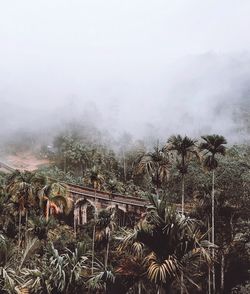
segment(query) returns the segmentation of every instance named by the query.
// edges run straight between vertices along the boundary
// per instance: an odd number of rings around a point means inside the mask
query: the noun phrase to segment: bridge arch
[[[96,211],[95,203],[90,200],[85,198],[81,198],[77,200],[74,205],[74,212],[73,210],[74,218],[74,229],[76,233],[76,230],[77,226],[86,224],[89,221],[94,218],[94,215]]]
[[[127,222],[127,210],[125,206],[121,204],[121,205],[112,203],[112,204],[107,207],[106,209],[114,209],[115,211],[115,219],[117,224],[121,227],[122,227],[126,226]]]

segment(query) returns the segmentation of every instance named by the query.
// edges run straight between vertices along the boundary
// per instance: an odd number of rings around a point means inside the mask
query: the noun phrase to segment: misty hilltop
[[[199,2],[192,0],[187,3],[178,0],[173,3],[144,1],[139,0],[122,2],[118,1],[69,1],[45,1],[38,3],[28,0],[20,2],[15,0],[15,6],[7,2],[1,5],[0,16],[0,90],[1,126],[0,133],[3,139],[17,132],[40,132],[44,134],[55,131],[70,123],[76,123],[86,127],[94,127],[102,132],[109,133],[111,137],[117,138],[126,131],[136,138],[155,137],[165,138],[172,133],[181,133],[196,136],[205,133],[222,132],[232,143],[236,140],[249,141],[249,117],[250,39],[248,34],[242,33],[242,29],[250,26],[249,14],[250,6],[249,1],[242,1],[241,5],[233,1],[219,1]]]
[[[138,76],[135,80],[128,77],[119,79],[115,77],[107,80],[103,89],[97,80],[95,85],[83,86],[76,93],[73,87],[64,93],[75,93],[71,95],[53,96],[46,88],[46,80],[41,81],[44,90],[43,97],[38,101],[32,98],[33,93],[27,93],[22,99],[14,84],[1,93],[0,106],[2,110],[0,121],[2,126],[0,131],[3,136],[22,131],[29,132],[40,132],[45,133],[60,129],[65,125],[75,122],[86,127],[94,127],[103,132],[107,132],[116,138],[124,132],[130,133],[136,138],[151,136],[159,137],[163,139],[174,132],[186,133],[198,136],[204,133],[220,132],[233,141],[239,139],[244,141],[249,139],[249,101],[250,71],[248,64],[249,56],[245,54],[232,56],[209,53],[203,55],[187,57],[159,70],[149,77]],[[58,87],[55,83],[53,91],[56,91]],[[10,94],[13,99],[8,99]],[[13,95],[13,89],[17,94]]]

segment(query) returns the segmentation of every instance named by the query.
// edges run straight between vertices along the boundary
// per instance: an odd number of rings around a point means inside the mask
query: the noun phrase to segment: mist
[[[90,129],[94,128],[112,138],[118,139],[125,132],[130,134],[136,139],[148,137],[164,139],[174,133],[179,133],[197,137],[202,134],[217,133],[224,135],[230,142],[248,142],[249,138],[250,74],[250,36],[245,32],[250,25],[250,1],[193,1],[130,1],[24,1],[1,2],[0,17],[0,107],[1,111],[0,124],[1,141],[20,132],[38,132],[44,135],[52,135],[72,123],[78,124]]]

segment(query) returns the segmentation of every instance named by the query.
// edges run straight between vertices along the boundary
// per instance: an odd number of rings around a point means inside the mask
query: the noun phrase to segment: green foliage
[[[49,229],[55,228],[55,227],[57,224],[54,218],[51,218],[47,221],[44,216],[35,216],[29,220],[29,224],[35,236],[40,240],[46,240],[48,236],[48,233]]]
[[[168,154],[164,148],[160,148],[158,144],[154,148],[154,152],[149,152],[142,155],[138,158],[135,167],[135,174],[145,174],[149,176],[150,177],[153,184],[156,188],[156,192],[158,192],[158,190],[167,179],[169,175],[170,163]]]
[[[192,157],[194,155],[197,157],[199,157],[197,150],[196,145],[195,145],[197,141],[190,138],[186,136],[183,137],[179,135],[175,136],[171,136],[168,140],[168,144],[166,145],[166,149],[170,151],[176,152],[177,154],[180,158],[176,157],[177,163],[177,168],[181,174],[185,175],[188,171],[188,162]]]
[[[131,138],[117,143],[117,153],[106,145],[92,141],[76,132],[64,134],[56,138],[54,145],[47,156],[53,161],[50,167],[42,168],[36,173],[17,171],[10,175],[0,174],[0,293],[17,293],[19,289],[26,287],[32,293],[101,293],[137,293],[139,287],[143,293],[155,293],[158,286],[167,290],[171,286],[174,293],[179,293],[182,271],[184,275],[184,289],[195,294],[195,287],[206,293],[207,266],[212,263],[206,248],[213,245],[205,240],[210,234],[208,226],[211,215],[212,170],[215,175],[215,236],[216,260],[215,267],[218,291],[220,286],[221,259],[225,256],[225,293],[234,293],[247,291],[249,260],[249,225],[248,221],[250,210],[250,149],[248,145],[230,146],[225,154],[225,137],[215,135],[202,137],[203,141],[196,150],[196,140],[178,135],[170,137],[165,148],[157,146],[148,153],[143,142],[133,142]],[[73,215],[64,182],[87,186],[99,190],[141,197],[148,195],[150,204],[141,218],[130,211],[126,216],[131,219],[126,228],[119,228],[115,209],[100,211],[96,219],[79,228],[77,236],[68,224],[72,224]],[[188,210],[188,217],[181,216],[175,208],[180,202],[181,187],[180,182],[185,175],[185,206]],[[48,219],[44,218],[48,202],[51,208]],[[56,207],[61,211],[69,214],[54,214]],[[91,259],[93,250],[95,258],[93,268]],[[204,159],[205,170],[201,165],[200,159]],[[138,218],[139,222],[132,226]],[[16,243],[19,236],[20,242]]]
[[[98,272],[92,277],[87,281],[87,285],[90,290],[98,291],[103,290],[101,291],[105,291],[106,287],[106,284],[109,283],[114,284],[115,280],[115,276],[112,272],[112,271],[107,270],[103,270]]]
[[[209,254],[205,247],[209,243],[204,241],[204,236],[200,231],[196,222],[177,213],[175,209],[168,206],[166,199],[161,199],[157,196],[150,196],[149,199],[151,204],[148,208],[146,217],[140,222],[132,233],[128,231],[128,235],[123,240],[120,249],[125,249],[128,247],[133,247],[131,252],[135,252],[136,256],[144,254],[144,267],[150,280],[160,287],[169,287],[175,282],[180,283],[181,272],[183,272],[185,280],[198,287],[195,281],[199,276],[199,268],[203,262],[208,264],[211,262]]]
[[[223,136],[217,135],[209,135],[207,136],[202,136],[202,139],[206,142],[202,142],[199,147],[201,151],[204,151],[205,158],[203,162],[204,162],[204,167],[209,170],[213,170],[217,168],[218,164],[218,162],[216,159],[216,155],[220,155],[224,156],[226,152],[226,149],[224,145],[228,143],[227,142],[226,140]]]

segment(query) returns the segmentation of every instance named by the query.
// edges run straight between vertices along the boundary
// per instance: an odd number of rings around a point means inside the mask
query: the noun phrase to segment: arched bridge
[[[98,213],[101,209],[112,208],[116,209],[117,220],[120,226],[129,225],[133,225],[137,219],[139,219],[142,213],[145,212],[148,202],[144,199],[132,196],[105,192],[64,182],[63,184],[68,188],[70,194],[74,204],[73,208],[74,222],[74,227],[76,231],[77,226],[82,225],[86,223],[94,217],[94,214]],[[0,171],[7,173],[15,171],[15,169],[7,165],[0,161]],[[191,211],[192,207],[190,204],[185,204],[185,210],[187,213]],[[181,210],[181,205],[175,204],[177,210]]]
[[[133,225],[137,219],[139,219],[142,213],[145,212],[146,208],[149,203],[144,199],[132,196],[118,194],[105,192],[89,188],[67,183],[65,183],[68,189],[74,203],[74,228],[76,229],[77,226],[82,225],[86,223],[91,219],[92,219],[94,214],[103,209],[110,208],[115,208],[118,216],[117,222],[122,226],[129,225]],[[190,211],[192,207],[186,204],[185,207],[186,212]],[[177,210],[181,210],[181,205],[175,204]]]
[[[116,213],[118,216],[118,221],[121,226],[133,224],[138,217],[138,219],[145,210],[147,205],[147,201],[143,199],[131,196],[123,195],[112,193],[105,192],[68,183],[64,183],[67,187],[73,201],[74,205],[74,227],[85,224],[91,219],[92,219],[94,214],[103,209],[112,208],[116,209]]]

